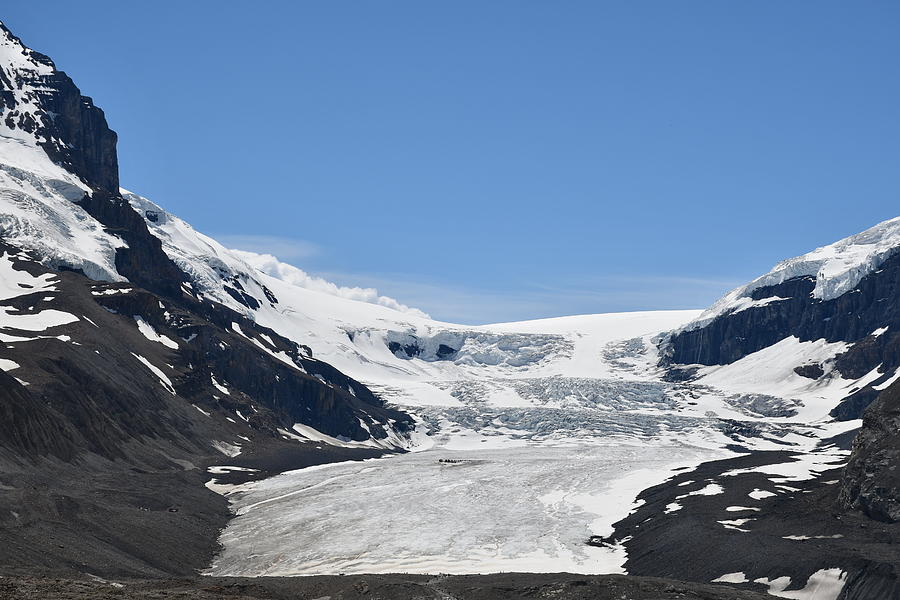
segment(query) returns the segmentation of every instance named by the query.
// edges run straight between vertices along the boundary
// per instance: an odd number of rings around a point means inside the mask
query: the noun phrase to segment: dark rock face
[[[802,590],[815,572],[838,567],[845,573],[841,600],[886,600],[900,597],[900,524],[875,523],[864,514],[838,506],[839,485],[834,482],[841,470],[834,468],[809,481],[790,482],[791,492],[780,487],[759,466],[794,461],[789,452],[757,452],[723,460],[708,462],[673,476],[669,481],[643,491],[639,497],[645,502],[627,517],[614,525],[616,531],[610,539],[593,541],[597,544],[622,542],[629,553],[625,568],[630,575],[663,577],[672,576],[698,582],[709,582],[727,573],[743,572],[748,580],[740,586],[764,593],[768,587],[754,580],[762,577],[772,580],[786,575],[792,580],[786,591]],[[713,482],[721,486],[723,492],[715,495],[689,494]],[[748,495],[758,489],[773,494],[757,500]],[[846,440],[836,438],[829,441],[843,448]],[[675,511],[666,510],[674,502],[682,507]],[[806,590],[810,597],[816,597],[816,590]],[[809,539],[790,539],[801,534]],[[733,507],[748,507],[743,512]]]
[[[810,295],[814,282],[808,277],[791,279],[779,285],[758,289],[752,294],[755,300],[773,297],[784,298],[765,305],[722,315],[703,328],[682,332],[670,339],[667,356],[668,362],[678,364],[724,365],[735,361],[793,335],[803,341],[825,339],[830,342],[840,341],[856,342],[867,337],[876,329],[887,326],[895,328],[900,324],[900,303],[894,301],[900,291],[900,255],[894,254],[883,263],[879,270],[868,275],[852,290],[835,299],[825,301],[817,300]],[[875,342],[882,354],[888,343],[888,338]],[[847,369],[855,364],[850,359],[842,366]],[[860,357],[862,362],[868,363],[867,357]]]
[[[863,426],[854,442],[851,456],[842,478],[839,499],[843,506],[861,510],[870,517],[882,521],[893,523],[900,521],[900,381],[886,389],[866,410],[863,419]]]
[[[116,248],[116,270],[137,285],[167,297],[178,297],[182,295],[181,284],[188,280],[187,276],[177,267],[165,253],[158,238],[152,235],[141,217],[118,192],[110,193],[101,190],[89,195],[85,195],[79,204],[93,217],[105,226],[109,232],[114,234],[126,241],[127,247]]]
[[[239,303],[253,310],[258,309],[261,305],[254,297],[241,290],[226,285],[224,289],[229,295]]]
[[[388,341],[387,345],[389,350],[394,354],[400,358],[410,358],[419,357],[425,360],[452,360],[456,355],[459,350],[442,343],[439,344],[437,349],[432,356],[428,356],[426,348],[421,345],[415,336],[410,336],[411,341],[404,343],[396,341]]]
[[[721,315],[704,327],[678,333],[664,343],[662,364],[674,369],[683,370],[679,365],[726,365],[794,335],[801,341],[824,339],[829,342],[843,341],[854,344],[851,348],[836,359],[835,368],[847,378],[859,378],[877,367],[884,376],[873,382],[874,386],[882,382],[900,366],[900,302],[896,301],[900,294],[900,253],[895,253],[884,262],[879,269],[864,277],[854,289],[834,299],[823,301],[811,296],[815,281],[809,277],[794,278],[777,285],[757,289],[752,294],[752,299],[780,298],[767,304]],[[848,398],[847,403],[836,408],[831,415],[843,419],[855,419],[874,397],[870,389]],[[825,374],[820,365],[803,365],[797,374],[815,379]],[[887,328],[881,335],[872,335],[875,330]]]
[[[824,375],[824,370],[821,364],[810,364],[804,365],[795,368],[794,372],[803,377],[815,380],[818,379]]]
[[[382,440],[413,427],[409,415],[390,409],[365,386],[312,356],[311,350],[222,305],[193,294],[189,276],[170,259],[140,213],[119,193],[115,133],[108,127],[103,113],[45,56],[23,48],[21,60],[30,66],[0,69],[0,118],[7,127],[32,134],[51,159],[84,181],[92,189],[76,203],[126,245],[116,249],[115,267],[130,284],[94,282],[78,269],[54,271],[37,257],[0,242],[0,255],[8,254],[14,269],[55,278],[53,295],[37,292],[0,300],[6,309],[22,314],[53,308],[78,318],[40,333],[3,330],[21,339],[0,345],[0,357],[16,364],[11,375],[0,369],[0,564],[8,566],[151,575],[192,573],[207,564],[217,550],[216,536],[229,517],[226,499],[203,487],[207,465],[244,463],[267,474],[331,461],[369,458],[386,452],[380,448],[350,448],[301,442],[290,431],[295,424],[307,425],[341,440]],[[229,293],[250,309],[261,306],[236,278],[227,282]],[[278,303],[271,290],[264,290],[266,301]],[[153,329],[153,336],[138,327],[139,322]],[[5,28],[0,34],[17,42]]]
[[[408,358],[416,357],[422,353],[422,349],[415,343],[402,344],[393,340],[388,343],[388,349],[394,354],[399,356],[401,352]]]
[[[91,98],[82,96],[72,80],[65,73],[57,71],[45,82],[53,91],[47,93],[44,102],[47,110],[56,114],[56,118],[44,123],[45,136],[50,140],[54,137],[70,141],[66,147],[50,141],[43,142],[42,146],[51,158],[71,171],[80,174],[88,184],[97,189],[118,193],[119,184],[116,148],[117,134],[108,128],[103,110],[93,105]]]
[[[841,421],[846,421],[858,419],[863,415],[865,410],[874,400],[878,395],[879,392],[870,385],[852,393],[846,397],[835,407],[830,411],[829,415]]]
[[[789,279],[777,285],[765,286],[758,288],[751,293],[752,300],[761,300],[771,298],[799,298],[808,297],[812,294],[816,283],[815,278],[808,276],[803,276]]]
[[[94,105],[91,98],[83,96],[72,80],[63,72],[57,71],[51,59],[37,52],[29,51],[29,56],[36,62],[53,68],[53,73],[28,80],[23,72],[13,81],[0,74],[0,85],[3,89],[0,115],[9,128],[23,130],[37,135],[41,146],[52,160],[79,176],[93,188],[112,193],[118,193],[118,172],[116,148],[117,134],[108,128],[103,111]],[[37,114],[21,111],[16,104],[12,89],[22,90],[26,86],[34,87],[34,99],[41,109]],[[0,23],[0,34],[19,42],[17,38]]]

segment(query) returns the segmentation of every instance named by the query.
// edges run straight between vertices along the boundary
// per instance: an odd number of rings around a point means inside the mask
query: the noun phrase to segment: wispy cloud
[[[380,304],[407,311],[418,309],[440,320],[473,325],[578,314],[625,311],[705,308],[731,289],[742,283],[739,279],[721,279],[688,275],[612,274],[560,277],[548,282],[524,281],[499,287],[456,285],[408,273],[358,273],[318,271],[311,273],[293,267],[279,266],[272,256],[285,263],[296,263],[321,254],[321,249],[311,242],[279,236],[235,234],[215,236],[227,247],[258,254],[264,263],[257,266],[270,273],[302,286],[349,298]]]
[[[721,279],[684,276],[650,275],[602,275],[582,277],[575,281],[558,281],[552,284],[530,283],[526,289],[539,296],[565,298],[571,301],[594,301],[606,305],[616,305],[615,310],[635,310],[681,308],[699,308],[704,307],[745,281],[737,279]]]
[[[321,250],[317,245],[309,241],[286,237],[267,235],[228,234],[212,236],[219,242],[229,248],[272,255],[283,261],[294,261],[309,258],[319,254]]]
[[[419,309],[405,305],[392,298],[379,294],[377,289],[369,287],[349,286],[340,286],[322,277],[311,275],[302,269],[281,261],[271,254],[258,253],[241,250],[234,250],[235,253],[252,266],[269,275],[301,288],[309,289],[339,297],[384,306],[398,311],[412,313],[427,317],[429,316]]]
[[[674,276],[601,276],[550,285],[537,284],[530,282],[505,290],[448,285],[438,282],[428,281],[406,274],[365,275],[336,272],[319,272],[319,276],[341,284],[376,288],[408,305],[416,307],[441,320],[469,324],[480,324],[579,314],[641,310],[694,309],[705,308],[729,290],[738,285],[740,281]]]

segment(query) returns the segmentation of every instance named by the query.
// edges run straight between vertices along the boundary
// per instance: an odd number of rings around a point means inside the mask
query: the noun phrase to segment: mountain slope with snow
[[[726,382],[751,365],[774,361],[782,373],[775,382],[770,376],[753,376],[745,385],[789,395],[828,389],[829,402],[840,401],[831,414],[842,419],[858,419],[867,405],[898,376],[900,365],[900,306],[895,300],[900,290],[900,218],[892,219],[846,239],[781,263],[771,272],[730,293],[695,320],[672,333],[662,344],[663,364],[683,374],[700,376],[697,381]]]
[[[215,536],[229,516],[223,499],[203,487],[206,465],[239,455],[273,471],[342,459],[370,457],[404,447],[413,422],[408,415],[385,406],[365,385],[310,355],[309,348],[255,322],[230,295],[224,304],[194,291],[203,285],[203,268],[172,260],[119,190],[115,135],[101,112],[50,59],[31,50],[0,24],[0,380],[0,410],[5,416],[0,431],[0,464],[5,475],[0,492],[1,532],[3,564],[9,568],[73,568],[141,574],[190,573],[205,565],[216,548]],[[316,444],[321,435],[337,441],[339,445]]]
[[[632,515],[647,532],[669,522],[676,532],[751,533],[756,517],[715,518],[694,530],[683,523],[723,512],[761,512],[761,505],[722,504],[705,497],[736,496],[726,477],[745,478],[767,488],[740,490],[740,502],[790,503],[799,485],[810,486],[849,454],[837,441],[853,430],[867,403],[886,392],[868,415],[846,479],[840,482],[843,506],[891,521],[898,513],[894,479],[896,437],[892,431],[900,360],[900,219],[793,259],[730,294],[707,311],[665,311],[588,315],[478,326],[445,323],[372,290],[342,288],[268,256],[226,248],[146,198],[119,188],[114,134],[99,109],[47,58],[30,50],[0,25],[0,411],[0,515],[0,562],[15,567],[77,568],[97,573],[186,574],[199,568],[225,575],[509,570],[621,572],[629,562],[650,569],[668,568],[660,553],[628,557],[629,536],[614,537],[614,526],[642,506],[637,493],[652,487],[654,502]],[[864,556],[835,565],[805,559],[800,566],[761,553],[753,556],[754,582],[781,594],[797,576],[808,584],[791,595],[825,584],[829,597],[878,569],[892,573],[889,563]],[[707,577],[728,558],[714,553],[691,573]],[[745,584],[747,572],[716,570],[715,581]],[[715,473],[713,458],[754,463]],[[775,529],[780,549],[802,537]],[[701,462],[709,478],[687,478]]]
[[[878,224],[866,230],[799,256],[782,261],[769,272],[730,292],[707,309],[696,319],[686,324],[683,329],[689,330],[701,328],[723,314],[779,301],[776,297],[768,296],[757,298],[759,290],[780,285],[789,280],[811,278],[815,282],[810,293],[812,298],[825,301],[836,298],[854,289],[864,277],[874,272],[900,248],[900,216]]]
[[[226,253],[216,254],[216,243],[197,235],[192,239],[198,246],[185,249],[186,238],[180,238],[168,248],[185,248],[184,253],[169,257],[144,223],[151,223],[149,209],[138,211],[120,194],[115,150],[116,134],[108,128],[102,112],[46,57],[27,48],[5,28],[0,25],[0,80],[3,84],[2,119],[0,126],[0,236],[5,244],[18,251],[17,262],[36,261],[42,268],[77,272],[96,282],[130,283],[159,297],[158,306],[170,305],[186,311],[199,320],[212,321],[227,334],[235,335],[266,360],[289,366],[310,388],[325,387],[318,395],[330,395],[339,385],[344,396],[338,403],[356,404],[359,400],[379,404],[360,384],[357,397],[351,395],[344,375],[309,357],[303,339],[291,344],[273,332],[257,331],[253,320],[247,320],[246,302],[239,279],[217,288],[222,294],[206,298],[202,292],[211,278],[218,280],[230,273],[228,260],[246,265]],[[171,309],[151,324],[149,310],[112,305],[127,304],[136,291],[112,287],[109,295],[98,291],[96,301],[111,310],[131,312],[124,324],[144,331],[167,331],[151,340],[169,340],[170,349],[184,359],[204,343],[185,320],[173,321]],[[330,433],[361,440],[370,434],[357,421],[369,419],[363,413],[342,426],[332,421]],[[233,374],[218,373],[217,378],[226,385]],[[385,420],[371,430],[393,429]],[[174,389],[187,382],[173,380]],[[196,261],[182,259],[186,252]],[[265,290],[257,288],[259,295],[265,299]]]

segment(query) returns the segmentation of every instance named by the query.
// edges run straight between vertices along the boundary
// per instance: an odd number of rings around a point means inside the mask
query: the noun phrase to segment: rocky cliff
[[[817,293],[823,279],[823,275],[807,274],[784,278],[776,283],[746,287],[727,303],[696,324],[675,332],[662,343],[662,364],[683,373],[686,366],[709,365],[728,365],[790,337],[802,342],[820,340],[845,343],[847,348],[835,357],[833,370],[827,374],[821,363],[805,363],[796,365],[796,373],[812,380],[824,380],[840,376],[849,380],[859,379],[869,373],[877,371],[865,385],[848,393],[831,414],[840,420],[860,419],[864,409],[876,396],[879,388],[889,380],[900,365],[900,302],[895,301],[900,293],[900,239],[897,245],[882,252],[879,262],[866,269],[859,267],[857,280],[833,297],[824,297]]]
[[[50,58],[26,47],[0,22],[0,36],[3,45],[16,55],[16,61],[6,61],[0,68],[0,97],[3,123],[8,130],[21,132],[33,137],[52,160],[79,176],[94,189],[114,194],[118,192],[118,161],[116,151],[117,135],[107,125],[103,111],[94,105],[92,99],[82,95],[70,77],[57,69]]]
[[[137,210],[119,189],[115,135],[102,113],[49,58],[31,50],[0,24],[0,360],[0,561],[6,569],[38,567],[109,573],[189,573],[205,564],[216,550],[215,537],[228,515],[224,499],[203,487],[206,465],[252,463],[258,475],[334,460],[369,457],[401,449],[412,421],[408,415],[386,407],[366,386],[312,356],[309,347],[257,323],[250,309],[261,302],[241,291],[253,276],[244,273],[223,275],[224,303],[202,292],[195,273],[176,263],[150,228],[151,216]],[[302,434],[311,429],[334,440],[332,445],[316,443]],[[278,302],[260,290],[263,302]]]
[[[852,453],[842,477],[839,499],[844,506],[857,509],[874,519],[891,523],[900,522],[900,384],[894,383],[879,395],[864,413],[863,426],[853,443]]]

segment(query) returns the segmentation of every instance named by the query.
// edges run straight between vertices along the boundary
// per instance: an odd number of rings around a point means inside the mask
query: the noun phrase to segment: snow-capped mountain
[[[708,310],[602,314],[476,326],[442,322],[373,291],[341,288],[268,256],[227,248],[148,199],[119,187],[115,142],[102,113],[50,59],[29,49],[0,24],[0,412],[0,516],[3,563],[147,574],[206,572],[233,575],[409,571],[548,570],[592,573],[623,571],[626,539],[611,539],[614,522],[627,518],[638,492],[681,475],[686,490],[660,512],[674,515],[695,496],[718,495],[719,483],[687,479],[683,470],[711,460],[773,450],[770,462],[805,483],[848,456],[831,441],[851,431],[874,398],[841,488],[842,504],[890,522],[900,515],[896,482],[896,402],[900,372],[897,285],[900,280],[900,218],[778,265],[771,272],[730,293]],[[850,569],[805,564],[803,574],[824,572],[839,592]],[[751,500],[787,499],[795,488],[783,486]],[[328,465],[343,460],[374,459],[389,451],[403,454],[387,461]],[[760,565],[767,582],[781,564]],[[747,531],[723,518],[729,531]]]
[[[184,572],[204,566],[215,546],[214,532],[225,523],[224,500],[201,486],[206,466],[242,460],[256,475],[345,458],[367,458],[389,450],[427,447],[442,435],[462,445],[491,437],[545,440],[604,428],[613,422],[613,406],[585,421],[605,390],[620,384],[598,383],[594,356],[607,341],[676,326],[695,315],[690,312],[599,316],[490,327],[468,327],[434,321],[422,313],[376,295],[371,302],[268,258],[226,249],[150,201],[119,188],[114,135],[101,113],[49,59],[27,48],[5,28],[0,30],[3,94],[0,136],[0,274],[3,281],[0,320],[0,401],[5,413],[0,444],[10,474],[2,483],[12,490],[46,490],[23,509],[18,492],[0,495],[15,516],[6,558],[10,564],[70,564],[80,552],[98,569],[109,560],[132,571]],[[153,506],[145,515],[148,545],[175,535],[191,556],[149,559],[129,546],[130,508]],[[93,493],[100,479],[119,478],[115,489],[146,487],[149,476],[155,480],[153,502],[137,494],[101,507]],[[657,413],[647,431],[667,428],[655,384],[621,385],[630,400]],[[64,519],[51,534],[41,528],[56,495],[106,520]],[[508,413],[509,432],[475,407],[486,395],[490,406]],[[86,554],[82,537],[98,528],[106,531]],[[21,467],[39,456],[49,462],[43,469]],[[397,406],[418,407],[416,432],[413,418]],[[459,426],[468,435],[450,435]]]
[[[701,328],[725,313],[740,311],[779,301],[779,296],[762,295],[759,290],[783,284],[790,280],[812,280],[814,284],[809,294],[812,298],[824,301],[831,300],[852,291],[864,277],[878,270],[900,248],[900,216],[883,222],[864,231],[802,255],[782,261],[770,271],[747,284],[731,291],[683,328],[689,330]]]
[[[117,284],[94,293],[95,301],[120,314],[151,342],[158,342],[176,354],[185,354],[204,341],[187,315],[174,316],[175,307],[216,323],[222,333],[238,337],[265,361],[275,361],[290,368],[310,387],[338,388],[349,404],[358,398],[379,405],[363,386],[355,390],[342,374],[310,358],[308,349],[260,329],[255,322],[246,320],[247,294],[237,289],[242,285],[225,261],[216,262],[215,248],[209,245],[206,255],[194,252],[195,262],[181,260],[179,253],[170,257],[160,251],[160,244],[143,223],[161,227],[166,223],[154,223],[150,210],[134,211],[128,201],[135,196],[120,194],[115,150],[116,134],[109,129],[102,114],[48,58],[23,46],[5,27],[0,32],[0,66],[4,83],[2,136],[0,142],[0,228],[3,242],[13,248],[4,259],[11,264],[33,261],[36,268],[83,273],[90,281]],[[345,431],[349,437],[362,440],[371,436],[353,419]],[[158,308],[147,307],[148,301],[134,297],[144,292],[159,297]],[[213,277],[219,282],[211,299],[195,291],[212,289],[208,283]],[[163,379],[175,381],[168,387],[179,388],[182,383],[170,373]],[[224,387],[234,374],[217,374]],[[252,288],[266,301],[265,289]],[[17,329],[16,318],[3,325]],[[387,421],[383,420],[375,427],[381,432]],[[226,307],[238,309],[233,316]],[[245,406],[244,413],[256,412]]]
[[[900,376],[900,330],[900,308],[896,301],[900,269],[900,218],[894,218],[840,241],[778,264],[772,271],[729,293],[696,319],[671,334],[663,344],[663,361],[679,373],[700,375],[699,380],[714,381],[729,378],[743,367],[744,372],[764,359],[780,364],[783,374],[780,385],[798,390],[834,388],[833,381],[858,381],[838,395],[832,415],[840,419],[858,419],[871,401]],[[756,377],[769,382],[773,377]]]
[[[837,420],[851,421],[865,417],[862,432],[856,439],[850,464],[842,481],[840,501],[845,506],[861,509],[876,519],[894,522],[900,519],[900,493],[895,478],[900,440],[896,426],[897,399],[900,385],[900,269],[900,218],[891,219],[860,233],[777,264],[772,271],[729,293],[698,317],[667,335],[661,342],[661,363],[672,376],[725,390],[752,391],[821,404]]]
[[[115,133],[108,128],[102,112],[48,58],[27,48],[5,28],[0,27],[0,304],[0,405],[4,414],[0,450],[6,476],[2,501],[13,518],[4,564],[75,564],[79,555],[90,555],[95,566],[109,561],[135,570],[190,571],[202,566],[215,547],[213,532],[225,521],[220,499],[201,487],[205,476],[198,466],[229,456],[280,456],[266,468],[283,469],[337,459],[368,456],[405,446],[413,422],[407,414],[386,407],[366,386],[311,355],[309,347],[248,318],[245,306],[229,297],[223,304],[194,290],[203,287],[202,269],[172,260],[146,226],[148,214],[136,212],[119,191]],[[188,555],[150,560],[132,546],[125,530],[138,522],[149,531],[149,545],[175,535]],[[141,489],[155,479],[153,500],[136,492],[114,501],[100,497],[85,483],[117,478],[124,483],[112,489]],[[62,520],[54,533],[45,532],[46,518],[63,501],[81,517]],[[335,439],[341,446],[318,447],[300,430]],[[44,490],[29,501],[20,495],[31,489]],[[85,534],[106,532],[85,546]],[[149,507],[136,522],[130,511]],[[92,522],[92,514],[104,514],[104,522]],[[237,291],[242,283],[233,280],[227,289]]]

